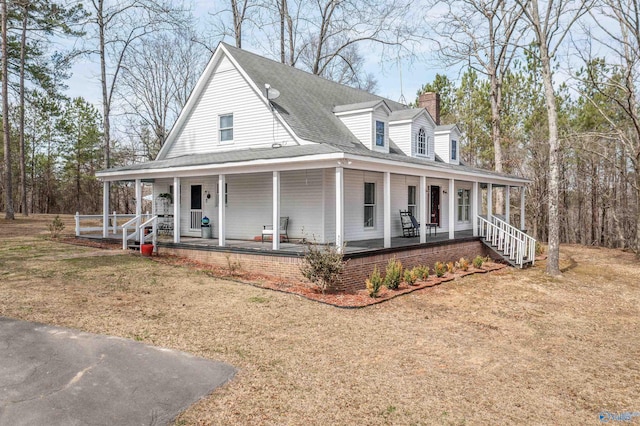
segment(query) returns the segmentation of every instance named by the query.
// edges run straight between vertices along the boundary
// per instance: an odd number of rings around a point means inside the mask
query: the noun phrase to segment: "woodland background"
[[[466,164],[524,176],[533,181],[527,190],[527,227],[534,237],[550,243],[552,265],[554,248],[561,242],[638,250],[640,231],[640,126],[637,85],[640,74],[640,12],[636,1],[616,0],[577,1],[569,0],[459,0],[433,1],[389,0],[230,0],[218,2],[219,10],[206,16],[206,30],[197,31],[194,3],[156,0],[93,0],[89,2],[38,0],[2,0],[2,127],[0,209],[10,218],[31,213],[100,213],[102,185],[94,179],[97,170],[154,158],[217,43],[222,40],[336,81],[376,93],[376,77],[364,70],[365,55],[374,45],[382,67],[393,67],[401,57],[441,72],[418,92],[438,91],[442,100],[442,124],[459,123],[467,138],[461,154]],[[82,98],[68,99],[64,94],[73,62],[89,56],[100,64],[101,104],[95,105]],[[112,205],[119,211],[133,211],[133,189],[125,183],[112,186]],[[459,69],[454,79],[446,70]]]

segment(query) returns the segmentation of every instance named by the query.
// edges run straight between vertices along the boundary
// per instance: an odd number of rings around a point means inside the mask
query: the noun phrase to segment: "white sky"
[[[456,80],[457,74],[451,75],[444,70],[437,70],[429,66],[426,61],[410,63],[406,60],[402,61],[402,90],[401,92],[400,72],[397,62],[380,65],[380,52],[374,45],[368,48],[360,47],[360,52],[365,58],[365,70],[375,76],[378,82],[377,94],[395,101],[399,100],[403,92],[406,102],[412,102],[415,98],[417,92],[422,85],[433,80],[436,73],[447,74],[452,80]],[[69,88],[65,93],[71,97],[82,96],[101,110],[101,91],[98,65],[96,59],[83,58],[72,66],[72,76],[67,82]],[[205,0],[194,0],[194,15],[198,21],[197,26],[203,28],[211,22],[209,12],[213,9],[212,2]],[[251,40],[244,38],[243,43],[245,48],[259,54],[265,53],[251,49]],[[226,42],[233,43],[233,39]]]

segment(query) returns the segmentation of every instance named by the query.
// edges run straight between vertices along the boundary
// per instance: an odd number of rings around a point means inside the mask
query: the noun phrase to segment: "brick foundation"
[[[383,275],[389,260],[394,257],[401,262],[404,268],[425,265],[432,267],[435,262],[439,261],[446,262],[459,260],[462,256],[471,261],[476,255],[489,256],[491,252],[476,238],[461,241],[457,241],[389,249],[384,249],[363,253],[348,254],[344,256],[348,261],[339,283],[334,290],[346,292],[353,292],[365,288],[365,281],[371,274],[375,265]],[[179,256],[220,267],[228,267],[229,262],[239,263],[242,270],[253,270],[285,280],[300,282],[306,282],[299,269],[303,261],[302,257],[294,254],[286,255],[251,253],[241,252],[233,249],[223,250],[218,249],[178,248],[160,246],[160,253]]]

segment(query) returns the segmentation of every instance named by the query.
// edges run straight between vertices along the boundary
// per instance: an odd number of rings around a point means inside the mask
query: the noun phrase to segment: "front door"
[[[439,228],[440,226],[440,186],[431,186],[430,196],[431,210],[430,208],[431,214],[430,223],[436,223]]]
[[[190,230],[201,230],[202,210],[202,185],[190,185]]]

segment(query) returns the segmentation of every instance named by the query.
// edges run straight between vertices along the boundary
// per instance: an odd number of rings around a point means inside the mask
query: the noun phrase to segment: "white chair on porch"
[[[289,217],[280,217],[279,224],[279,235],[284,238],[287,242],[289,241],[288,232],[288,227]],[[274,235],[273,225],[264,225],[262,232],[262,242],[264,242],[265,236],[271,236],[272,239]]]

